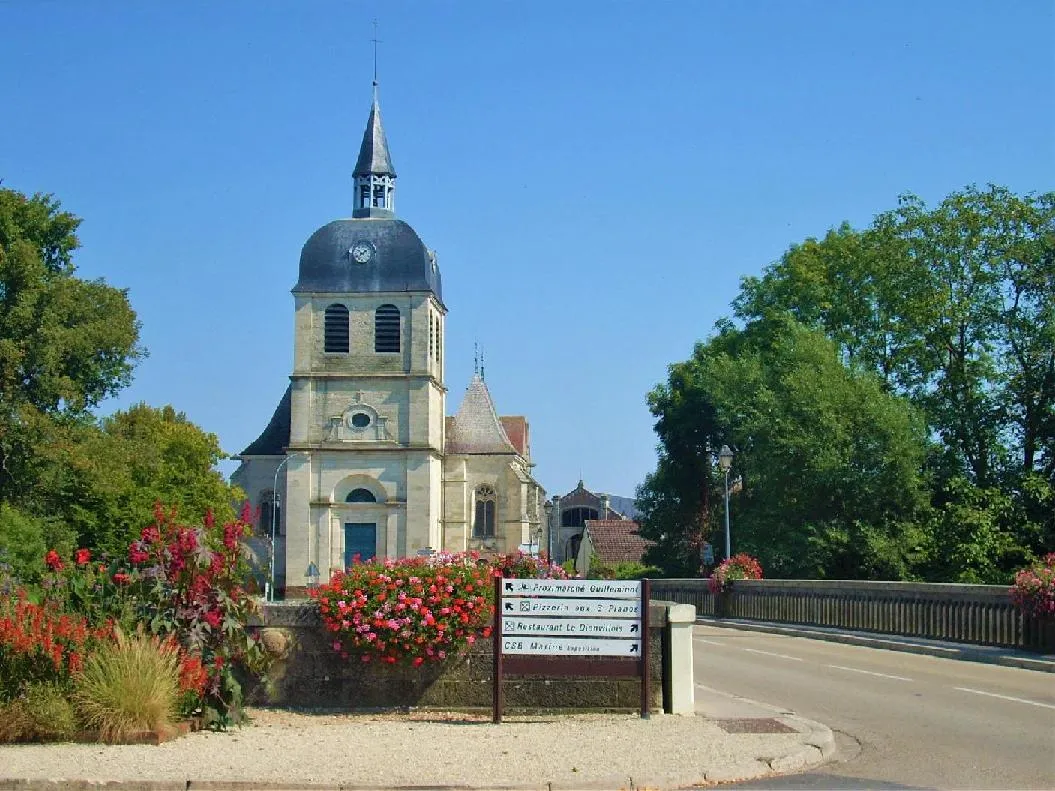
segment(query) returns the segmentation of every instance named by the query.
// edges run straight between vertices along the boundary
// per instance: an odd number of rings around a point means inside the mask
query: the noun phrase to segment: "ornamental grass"
[[[54,683],[33,683],[26,686],[23,692],[17,697],[0,706],[0,742],[54,741],[69,740],[79,731],[77,715],[65,689]]]
[[[118,632],[113,643],[101,646],[86,659],[83,670],[75,677],[74,703],[87,728],[98,731],[101,740],[108,742],[124,741],[132,734],[144,732],[170,733],[178,713],[180,694],[180,654],[173,645],[139,633],[130,637]]]

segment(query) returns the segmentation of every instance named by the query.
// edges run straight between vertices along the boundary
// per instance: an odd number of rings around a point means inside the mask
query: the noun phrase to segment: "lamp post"
[[[552,524],[554,504],[548,500],[544,502],[543,509],[545,517],[546,555],[547,563],[552,563]]]
[[[305,455],[301,452],[295,452],[285,456],[276,468],[272,492],[272,516],[269,567],[269,576],[267,600],[273,602],[275,598],[275,548],[277,531],[278,513],[280,497],[277,487],[279,473],[284,465],[294,456]]]
[[[725,557],[727,561],[731,556],[730,519],[729,480],[729,476],[734,454],[728,445],[723,445],[719,453],[718,459],[720,468],[724,471],[724,495],[725,517]]]

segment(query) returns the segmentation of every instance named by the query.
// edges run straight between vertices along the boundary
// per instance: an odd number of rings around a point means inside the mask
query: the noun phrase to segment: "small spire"
[[[484,352],[481,347],[480,356],[480,374],[481,380],[485,380],[485,367]]]
[[[353,217],[394,217],[394,183],[396,176],[382,122],[379,104],[378,55],[377,21],[374,19],[373,59],[372,104],[353,175],[356,189]]]
[[[479,375],[480,371],[479,350],[478,343],[474,341],[474,375]]]

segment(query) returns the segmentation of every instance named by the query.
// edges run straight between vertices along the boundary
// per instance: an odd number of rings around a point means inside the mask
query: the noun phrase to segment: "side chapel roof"
[[[245,456],[283,456],[289,443],[291,420],[291,384],[286,389],[267,426],[261,434],[238,455]]]
[[[496,412],[489,391],[480,375],[476,372],[472,379],[456,415],[448,424],[445,452],[456,454],[518,454],[518,449],[510,440]]]

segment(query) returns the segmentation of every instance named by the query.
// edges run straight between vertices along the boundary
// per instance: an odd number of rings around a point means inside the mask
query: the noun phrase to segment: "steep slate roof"
[[[360,176],[374,174],[396,176],[393,166],[381,118],[375,83],[375,91],[371,109],[353,176]]]
[[[639,524],[631,520],[586,520],[586,526],[594,551],[602,562],[641,561],[645,551],[655,543],[638,535]]]
[[[289,443],[291,419],[291,384],[286,390],[274,412],[267,426],[257,439],[242,451],[241,456],[264,455],[282,456]]]
[[[445,453],[462,454],[518,454],[517,449],[511,442],[498,417],[488,390],[482,378],[477,372],[472,379],[457,413],[450,424],[446,439]]]

